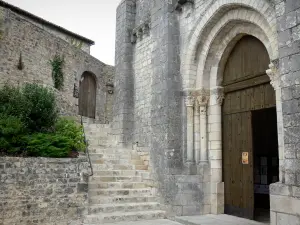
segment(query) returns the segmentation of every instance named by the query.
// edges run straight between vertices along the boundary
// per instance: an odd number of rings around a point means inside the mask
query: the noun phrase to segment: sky
[[[3,0],[5,1],[49,21],[76,33],[95,41],[95,45],[91,47],[91,55],[97,58],[101,61],[107,64],[114,65],[115,43],[116,12],[116,9],[121,0]]]

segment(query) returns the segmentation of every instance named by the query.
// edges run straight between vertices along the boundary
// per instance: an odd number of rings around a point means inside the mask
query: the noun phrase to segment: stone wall
[[[0,157],[0,224],[7,225],[15,225],[20,224],[25,225],[29,224],[54,225],[81,224],[81,220],[86,214],[86,209],[88,202],[88,163],[86,158],[70,159],[27,158],[20,158]]]
[[[65,57],[64,78],[65,80],[63,90],[59,91],[55,91],[58,97],[60,109],[62,114],[73,115],[78,115],[78,99],[74,97],[74,84],[78,88],[81,77],[84,72],[88,71],[94,74],[97,80],[96,114],[96,118],[102,122],[111,119],[112,97],[107,91],[106,84],[110,79],[112,83],[114,79],[114,68],[103,63],[77,47],[69,43],[64,39],[53,34],[48,30],[37,24],[25,16],[16,13],[5,7],[0,7],[0,25],[2,32],[0,39],[0,86],[5,83],[20,84],[27,82],[34,82],[53,88],[52,72],[52,68],[49,62],[57,54]],[[18,69],[20,57],[22,55],[23,69]]]
[[[300,95],[300,85],[299,87],[300,76],[300,1],[296,0],[277,0],[276,3],[277,27],[279,39],[279,60],[280,86],[282,94],[281,98],[283,114],[284,138],[284,158],[282,179],[282,183],[273,184],[271,188],[271,199],[272,225],[275,224],[279,225],[288,224],[295,225],[300,223],[300,215],[299,211],[300,203],[299,197],[300,175],[299,138],[300,134],[300,109],[299,105]]]
[[[123,0],[118,7],[117,14],[116,57],[116,99],[114,107],[114,130],[116,135],[120,135],[122,143],[132,146],[132,142],[138,142],[138,147],[144,151],[150,151],[150,165],[153,171],[152,176],[158,183],[158,190],[161,197],[161,202],[170,215],[188,215],[209,212],[209,207],[205,206],[209,199],[204,193],[210,186],[206,183],[209,178],[209,173],[204,174],[199,167],[199,174],[196,167],[190,168],[184,164],[182,147],[183,139],[183,123],[185,119],[183,112],[182,85],[180,76],[180,36],[178,18],[175,9],[176,1],[141,1]]]

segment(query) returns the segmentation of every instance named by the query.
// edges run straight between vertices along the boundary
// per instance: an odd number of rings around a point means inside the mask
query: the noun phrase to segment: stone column
[[[280,84],[280,74],[278,69],[279,65],[279,60],[273,60],[269,66],[269,68],[266,72],[268,76],[269,76],[271,81],[270,83],[274,89],[275,90],[276,100],[277,121],[278,139],[279,162],[279,168],[280,166],[279,173],[279,179],[281,183],[283,181],[284,171],[284,167],[283,163],[284,159],[284,137],[283,120],[282,105],[281,96],[282,96]]]
[[[187,109],[187,162],[192,163],[194,162],[194,106],[195,100],[193,96],[187,96],[185,100],[185,102]]]
[[[222,105],[225,95],[222,87],[216,87],[211,90],[210,96],[209,113],[209,118],[208,122],[209,126],[209,137],[208,135],[209,143],[209,154],[211,173],[211,214],[220,214],[224,213],[224,184],[222,181],[222,121]]]
[[[203,162],[207,163],[208,161],[208,157],[207,146],[208,142],[207,135],[207,105],[209,98],[207,94],[203,93],[201,95],[197,97],[197,98],[199,105],[200,119],[199,117],[200,123],[200,161],[198,162]]]
[[[195,101],[194,120],[194,151],[196,164],[198,164],[200,161],[200,139],[200,110],[198,101]]]

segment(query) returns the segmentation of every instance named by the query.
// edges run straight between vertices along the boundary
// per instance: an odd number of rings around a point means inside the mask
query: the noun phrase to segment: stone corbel
[[[279,60],[277,59],[275,60],[274,60],[269,64],[269,68],[266,72],[270,79],[271,80],[270,83],[276,91],[280,86],[280,81],[279,64]]]

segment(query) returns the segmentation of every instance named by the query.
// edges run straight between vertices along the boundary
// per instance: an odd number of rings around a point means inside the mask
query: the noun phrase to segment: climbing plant
[[[56,54],[52,60],[50,60],[50,63],[52,67],[52,76],[54,84],[54,87],[59,90],[61,90],[64,84],[64,76],[63,69],[65,62],[64,57],[57,54]]]

